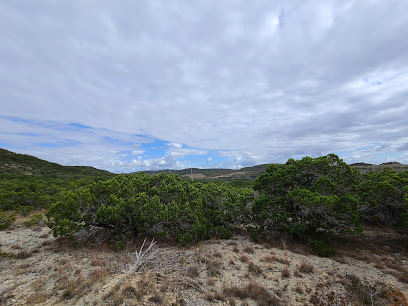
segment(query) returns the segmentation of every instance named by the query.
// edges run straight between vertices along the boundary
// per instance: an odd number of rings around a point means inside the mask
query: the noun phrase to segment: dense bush
[[[15,219],[14,214],[8,214],[0,211],[0,230],[2,230],[6,229],[12,225],[14,223]]]
[[[269,165],[264,173],[255,180],[254,189],[259,191],[260,197],[256,199],[252,207],[253,219],[258,227],[255,231],[277,231],[290,232],[294,237],[302,238],[319,234],[347,234],[359,232],[361,228],[357,211],[359,201],[356,193],[358,182],[358,171],[350,167],[335,155],[331,154],[326,156],[315,158],[306,157],[297,161],[290,159],[285,165]]]
[[[359,190],[359,194],[361,198],[360,213],[363,220],[367,222],[391,225],[403,229],[408,229],[408,171],[397,173],[394,170],[386,169],[380,172],[371,172],[361,175]]]
[[[74,192],[68,192],[63,200],[51,205],[48,211],[49,225],[55,235],[66,235],[71,236],[80,229],[87,229],[91,226],[98,226],[112,229],[115,233],[136,233],[140,232],[161,235],[174,236],[179,243],[187,243],[202,240],[212,236],[227,237],[231,235],[229,226],[240,218],[242,210],[250,193],[247,189],[240,189],[212,184],[194,183],[182,179],[178,176],[164,173],[152,176],[142,173],[137,174],[120,175],[110,180],[97,182],[88,188],[81,188]]]
[[[52,203],[61,200],[64,194],[69,190],[75,190],[83,186],[88,186],[99,179],[99,177],[91,178],[86,177],[86,178],[79,179],[75,177],[71,178],[56,178],[48,176],[42,177],[27,175],[0,174],[0,211],[5,211],[12,210],[22,214],[26,214],[33,210],[40,208],[46,208]]]

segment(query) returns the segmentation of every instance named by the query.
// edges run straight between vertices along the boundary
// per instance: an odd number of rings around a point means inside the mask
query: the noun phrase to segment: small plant
[[[314,272],[314,267],[306,261],[302,260],[302,261],[298,267],[297,266],[297,271],[302,273],[306,273],[309,274]]]
[[[294,291],[298,293],[299,294],[304,294],[304,291],[302,287],[298,284],[295,288]]]
[[[22,223],[27,227],[32,227],[30,226],[38,225],[43,219],[43,215],[41,214],[34,214],[27,220]]]
[[[214,286],[215,284],[215,279],[214,278],[210,278],[207,280],[207,284],[210,286]]]
[[[311,245],[314,251],[321,257],[325,257],[334,256],[336,253],[335,249],[327,247],[326,243],[324,241],[318,240],[313,240],[311,243]]]
[[[249,272],[255,275],[260,275],[262,273],[262,269],[251,261],[251,262],[248,263],[248,272]]]
[[[91,281],[94,282],[98,282],[103,281],[108,274],[108,272],[106,268],[97,268],[91,272]]]
[[[271,290],[269,290],[257,283],[250,283],[245,286],[241,288],[235,286],[224,288],[223,291],[224,295],[228,297],[236,297],[241,299],[250,298],[254,299],[260,306],[273,305],[281,305],[282,299],[278,295]]]
[[[284,278],[290,278],[291,275],[289,270],[288,267],[286,267],[282,270],[281,274],[283,279]]]
[[[243,254],[240,258],[241,262],[244,262],[245,263],[249,261],[249,260],[248,256],[244,255]]]
[[[160,294],[156,292],[155,294],[148,299],[150,302],[158,304],[163,304],[163,298]]]
[[[12,214],[7,214],[1,211],[0,212],[0,230],[4,230],[8,228],[14,223],[15,219],[14,215]]]
[[[111,241],[107,244],[109,244],[109,247],[112,251],[117,252],[123,251],[125,247],[125,243],[124,241],[120,241],[114,242],[115,241]]]
[[[220,270],[222,267],[220,262],[219,261],[209,260],[206,262],[207,274],[208,276],[213,277],[217,276],[221,274]]]
[[[190,265],[187,269],[187,275],[191,278],[195,278],[199,276],[199,270],[197,266],[195,265]]]
[[[392,304],[390,305],[397,306],[404,306],[408,305],[408,301],[404,294],[401,290],[397,289],[391,289],[387,291],[387,295],[389,300]]]
[[[275,261],[276,259],[277,258],[273,255],[269,255],[265,256],[260,259],[262,262],[266,262],[271,263]]]
[[[290,265],[290,263],[288,259],[280,257],[275,257],[275,261],[276,261],[282,264],[289,265]]]
[[[254,248],[251,246],[247,246],[242,250],[245,252],[249,254],[254,254]]]
[[[218,292],[211,292],[206,294],[206,298],[209,302],[222,301],[226,298],[220,293]]]

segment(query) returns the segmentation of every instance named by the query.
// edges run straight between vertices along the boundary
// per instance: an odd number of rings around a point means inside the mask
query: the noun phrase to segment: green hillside
[[[88,186],[94,182],[115,177],[115,175],[107,171],[101,170],[91,167],[83,167],[63,166],[53,163],[28,155],[14,153],[0,148],[0,211],[12,210],[16,210],[21,213],[26,213],[34,209],[44,208],[63,197],[67,191],[76,189],[83,186]],[[0,228],[2,220],[0,215]]]
[[[4,149],[0,149],[0,174],[24,175],[43,176],[47,176],[63,178],[94,178],[96,177],[102,179],[111,178],[115,175],[107,171],[85,166],[64,166],[37,158],[33,156],[22,154],[18,154]]]
[[[265,171],[267,165],[265,164],[251,167],[247,167],[236,170],[230,169],[207,169],[191,168],[180,170],[168,170],[170,169],[155,171],[147,171],[147,173],[152,174],[164,173],[173,174],[177,174],[185,178],[201,179],[203,180],[207,179],[212,180],[253,180]]]

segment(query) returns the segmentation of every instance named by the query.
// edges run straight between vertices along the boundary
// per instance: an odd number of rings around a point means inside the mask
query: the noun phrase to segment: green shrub
[[[269,165],[264,173],[257,178],[254,183],[254,189],[259,191],[260,195],[254,202],[252,206],[253,219],[258,226],[266,231],[278,231],[291,233],[294,237],[303,238],[331,234],[342,235],[361,232],[358,210],[359,199],[355,192],[358,181],[358,173],[335,155],[330,155],[317,158],[306,157],[298,161],[291,159],[284,165]]]
[[[321,257],[325,257],[334,256],[336,253],[335,249],[331,248],[328,248],[325,242],[320,240],[312,240],[311,243],[311,245],[314,251]]]
[[[43,215],[41,214],[35,214],[31,216],[29,220],[24,221],[23,224],[28,227],[30,227],[36,225],[43,220]]]
[[[249,189],[190,182],[182,179],[178,176],[164,173],[151,176],[143,173],[119,175],[113,179],[94,183],[88,188],[80,188],[76,191],[68,192],[62,200],[51,205],[47,213],[48,221],[48,226],[52,229],[55,236],[61,235],[72,236],[80,229],[87,229],[91,226],[98,226],[108,228],[117,234],[136,233],[147,233],[161,236],[165,235],[176,238],[179,243],[184,244],[195,242],[212,237],[226,238],[231,236],[230,225],[242,219],[243,208],[246,204],[250,193]]]
[[[0,230],[3,230],[8,228],[13,224],[15,220],[15,216],[12,214],[5,213],[1,211],[0,212]]]
[[[360,213],[363,220],[370,223],[378,223],[388,225],[392,225],[400,229],[408,230],[408,223],[407,219],[408,209],[408,171],[397,173],[394,171],[389,169],[385,169],[380,172],[370,172],[361,176],[361,180],[358,188],[361,199]]]

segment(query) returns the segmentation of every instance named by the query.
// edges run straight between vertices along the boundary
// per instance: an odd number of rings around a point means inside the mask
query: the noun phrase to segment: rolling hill
[[[62,178],[78,178],[97,177],[102,179],[106,179],[114,176],[115,175],[107,171],[85,166],[64,166],[43,160],[33,156],[22,154],[18,154],[4,149],[0,149],[0,174],[24,175],[37,176],[48,176]]]

